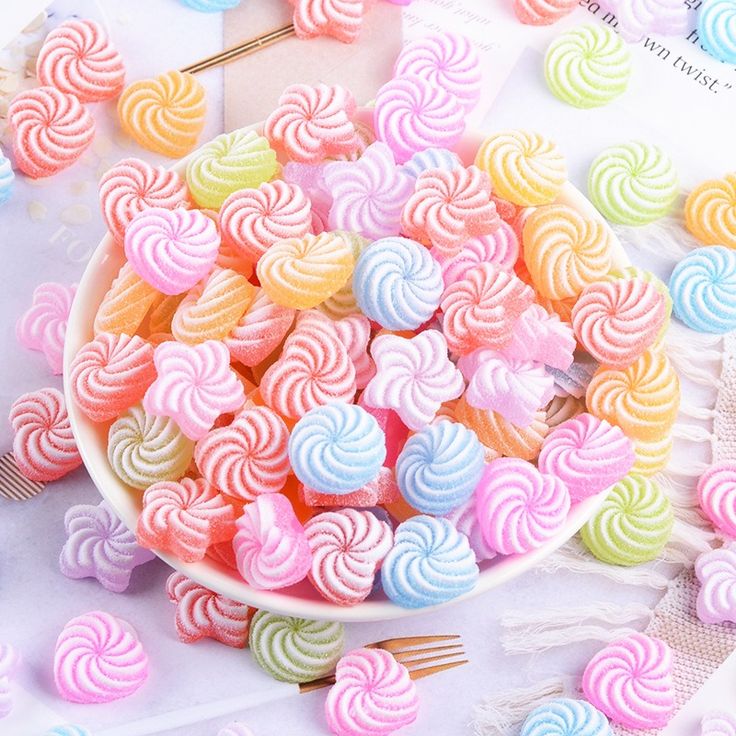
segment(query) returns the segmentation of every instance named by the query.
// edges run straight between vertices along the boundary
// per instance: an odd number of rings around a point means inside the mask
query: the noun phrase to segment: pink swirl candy
[[[723,461],[710,466],[701,476],[697,485],[697,490],[700,507],[716,528],[730,537],[736,539],[736,463],[728,461]]]
[[[672,652],[665,642],[642,633],[636,633],[608,645],[593,657],[584,671],[582,685],[586,698],[614,722],[633,729],[657,729],[665,726],[675,712],[674,691],[672,677]]]
[[[159,291],[168,295],[180,294],[192,288],[211,271],[217,257],[220,239],[215,222],[200,210],[188,210],[180,208],[172,210],[156,207],[139,212],[130,223],[125,233],[125,253],[135,273]]]
[[[456,529],[467,538],[471,548],[475,554],[477,561],[490,560],[496,556],[496,551],[489,546],[484,539],[477,511],[475,497],[473,495],[464,503],[444,516],[449,520]]]
[[[9,419],[14,432],[13,447],[13,456],[20,471],[29,480],[43,482],[57,480],[82,464],[67,412],[63,394],[55,388],[46,388],[24,394],[14,401],[10,410]]]
[[[335,736],[388,736],[404,726],[408,726],[416,720],[419,708],[419,701],[415,683],[411,679],[409,672],[405,666],[396,661],[390,653],[380,649],[357,649],[343,656],[336,668],[336,684],[330,689],[325,704],[325,709],[328,725]]]
[[[377,94],[374,115],[374,126],[377,138],[389,145],[399,164],[404,164],[416,153],[430,147],[451,148],[458,142],[465,129],[465,111],[458,99],[445,90],[437,88],[424,79],[416,77],[392,79],[382,86]]]
[[[16,337],[23,346],[43,353],[54,376],[62,373],[64,343],[69,314],[77,285],[68,286],[53,282],[41,284],[34,289],[31,306],[21,317],[16,324]]]
[[[67,701],[83,704],[106,703],[130,696],[140,688],[148,677],[148,658],[141,643],[129,624],[101,611],[93,611],[72,619],[66,624],[57,640],[54,658],[54,677],[58,693]]]
[[[356,40],[361,30],[364,11],[364,0],[288,0],[294,7],[293,21],[298,38],[308,39],[320,36],[331,36],[345,43],[351,43]]]
[[[720,624],[726,622],[736,623],[736,544],[732,543],[720,548],[702,554],[696,559],[695,569],[696,575],[701,586],[698,595],[696,606],[698,618],[706,624]]]
[[[559,533],[566,519],[570,506],[570,496],[563,482],[554,476],[541,473],[529,462],[516,458],[500,458],[487,465],[483,476],[476,490],[477,511],[484,539],[491,548],[502,554],[522,554],[539,547]]]
[[[238,570],[247,583],[254,588],[262,590],[272,590],[290,586],[306,578],[311,564],[311,554],[304,530],[287,498],[279,493],[257,496],[255,501],[245,507],[243,515],[237,521],[237,532],[233,540]]]
[[[578,0],[513,0],[514,11],[521,22],[530,25],[549,25],[556,22],[572,12],[578,5]]]

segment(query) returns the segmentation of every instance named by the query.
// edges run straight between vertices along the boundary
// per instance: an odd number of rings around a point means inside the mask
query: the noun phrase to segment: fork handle
[[[162,732],[201,723],[209,720],[234,714],[264,704],[284,699],[300,693],[299,686],[285,683],[275,683],[266,689],[255,691],[209,703],[202,704],[141,719],[95,732],[95,736],[149,736]]]

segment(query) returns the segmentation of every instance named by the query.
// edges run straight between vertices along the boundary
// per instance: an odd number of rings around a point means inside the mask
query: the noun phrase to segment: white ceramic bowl
[[[131,530],[135,529],[141,506],[142,492],[128,487],[113,472],[105,454],[108,424],[94,424],[79,410],[72,398],[68,381],[70,364],[79,349],[93,337],[93,321],[98,307],[124,260],[124,253],[108,233],[100,243],[90,260],[78,287],[70,315],[66,337],[64,360],[65,394],[72,427],[87,470],[102,495]],[[201,584],[226,596],[266,610],[299,617],[350,622],[389,620],[426,612],[431,609],[408,609],[397,606],[384,597],[369,600],[353,607],[338,606],[323,599],[307,581],[279,591],[254,590],[234,571],[207,558],[200,563],[188,564],[168,554],[158,553],[165,562]],[[502,557],[481,564],[481,574],[474,590],[443,605],[476,596],[511,580],[534,566],[574,535],[593,514],[605,496],[604,492],[574,506],[559,534],[544,546],[527,554]],[[566,184],[559,201],[573,207],[586,216],[605,222],[590,202],[572,185]],[[467,134],[456,149],[466,163],[470,164],[483,138],[481,134]],[[620,243],[612,234],[614,246],[614,262],[617,267],[628,265],[629,261]],[[186,166],[186,158],[172,168],[183,173]]]

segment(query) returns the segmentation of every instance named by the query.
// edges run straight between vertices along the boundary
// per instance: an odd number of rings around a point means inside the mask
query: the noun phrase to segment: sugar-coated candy
[[[626,143],[606,148],[591,164],[588,176],[588,190],[591,200],[598,210],[611,222],[633,226],[645,225],[666,216],[673,208],[680,191],[678,174],[670,157],[657,146],[639,141],[631,141]],[[683,7],[678,0],[669,0]]]
[[[108,333],[133,335],[137,332],[149,310],[156,300],[158,293],[155,288],[141,278],[135,271],[130,263],[125,262],[104,296],[96,314],[94,322],[94,334]]]
[[[473,493],[483,473],[484,461],[483,447],[473,431],[458,423],[442,421],[434,425],[427,426],[409,438],[398,457],[396,464],[396,474],[398,485],[405,500],[419,512],[437,516],[444,515],[466,502]]]
[[[253,617],[250,628],[249,647],[257,664],[272,677],[283,682],[300,683],[317,679],[331,672],[344,652],[344,626],[339,623],[295,618],[260,610]]]
[[[722,461],[710,466],[700,477],[697,486],[698,499],[700,507],[716,528],[729,537],[736,539],[736,463],[728,461]]]
[[[233,721],[222,728],[217,732],[217,736],[254,736],[254,735],[251,729],[243,723],[238,721]],[[240,3],[240,0],[236,1]]]
[[[582,688],[588,701],[610,718],[615,723],[633,729],[654,729],[663,728],[675,713],[675,693],[672,679],[673,657],[671,648],[662,640],[638,632],[606,646],[591,659],[583,672]]]
[[[577,0],[514,0],[513,7],[517,17],[524,24],[540,26],[543,25],[550,25],[556,22],[572,12],[578,5]]]
[[[309,579],[323,597],[338,605],[356,605],[364,600],[372,591],[376,572],[380,567],[382,561],[391,548],[393,540],[391,529],[385,521],[381,521],[370,511],[345,508],[319,514],[306,522],[305,529],[312,557]]]
[[[468,500],[445,515],[455,528],[467,537],[471,548],[475,554],[477,561],[490,560],[496,556],[496,551],[489,546],[484,539],[476,508],[476,498],[472,495]]]
[[[451,32],[443,32],[426,35],[406,44],[397,58],[394,68],[394,77],[418,76],[431,83],[434,87],[444,89],[459,100],[467,112],[472,111],[480,100],[482,84],[482,76],[478,51],[472,42],[465,36]]]
[[[41,85],[47,85],[76,96],[80,102],[98,102],[116,97],[123,91],[125,76],[125,66],[122,58],[102,26],[93,20],[70,18],[51,30],[40,49],[36,66],[36,75]]]
[[[585,401],[570,395],[564,396],[555,396],[546,407],[546,421],[551,431],[565,422],[578,416],[585,411]]]
[[[335,685],[330,689],[325,702],[325,711],[328,727],[335,736],[387,736],[416,721],[419,709],[419,700],[416,685],[412,680],[408,669],[394,658],[392,654],[381,649],[355,649],[343,656],[337,664],[335,675]]]
[[[352,287],[352,279],[349,279],[343,287],[318,305],[316,309],[333,319],[337,320],[360,312]],[[370,241],[362,236],[344,231],[337,231],[344,239],[352,250],[354,262],[357,262],[363,250],[369,245]]]
[[[54,727],[44,733],[44,736],[93,736],[89,730],[82,726],[71,724],[66,724]]]
[[[93,611],[73,618],[65,625],[56,642],[53,665],[56,688],[62,698],[70,702],[83,704],[108,703],[132,695],[143,685],[148,676],[148,657],[136,634],[128,623],[102,611]]]
[[[720,624],[726,622],[736,623],[736,546],[733,542],[722,547],[703,553],[698,557],[695,563],[695,572],[700,584],[696,605],[697,614],[699,619],[706,624]]]
[[[573,363],[576,346],[575,336],[570,324],[561,320],[557,314],[548,312],[544,307],[535,303],[522,312],[515,324],[511,339],[501,350],[504,356],[517,360],[538,362],[561,371],[567,371]]]
[[[653,284],[659,293],[663,296],[665,303],[665,313],[666,315],[665,324],[667,324],[672,313],[673,305],[669,290],[665,283],[651,271],[633,265],[628,267],[613,269],[605,279],[638,279]]]
[[[16,337],[24,347],[42,352],[53,374],[58,375],[62,373],[64,342],[69,314],[77,285],[68,286],[54,282],[41,283],[34,289],[31,306],[21,317],[16,324]]]
[[[107,502],[103,500],[98,505],[80,504],[68,509],[64,517],[64,523],[67,536],[59,558],[60,570],[65,576],[74,579],[93,577],[106,589],[119,594],[127,589],[134,568],[155,558],[153,553],[138,546],[135,536],[116,515]]]
[[[356,385],[357,389],[363,389],[375,374],[375,366],[368,352],[368,344],[371,338],[371,323],[364,314],[351,314],[339,319],[330,319],[327,315],[313,311],[301,312],[298,321],[298,325],[302,326],[308,314],[310,319],[317,319],[328,329],[334,330],[339,340],[343,343],[354,366]]]
[[[462,165],[461,159],[455,152],[445,148],[436,148],[430,147],[416,153],[401,167],[403,171],[416,179],[422,173],[430,169],[438,169],[450,171]]]
[[[556,698],[539,706],[529,713],[522,725],[520,736],[611,736],[612,732],[608,720],[604,714],[588,702],[569,698]]]
[[[194,10],[211,13],[225,11],[236,7],[240,4],[241,0],[180,0],[184,5]]]
[[[618,22],[615,29],[627,43],[637,43],[641,41],[649,34],[656,34],[662,36],[677,36],[686,33],[690,27],[689,20],[688,6],[676,0],[602,0],[601,9],[614,14]]]
[[[108,435],[108,459],[116,475],[125,483],[135,488],[144,489],[159,481],[173,481],[182,477],[189,465],[193,454],[194,443],[186,437],[172,419],[152,415],[146,412],[141,404],[136,404],[111,425]]]
[[[584,398],[588,387],[600,365],[589,356],[578,354],[571,365],[565,371],[547,365],[547,370],[554,378],[557,395],[571,395],[577,398]]]
[[[632,467],[632,472],[648,477],[653,476],[663,471],[667,466],[672,455],[674,440],[670,434],[662,439],[649,441],[644,441],[637,439],[634,440],[635,463]]]
[[[12,645],[0,643],[0,719],[7,717],[12,711],[14,704],[14,700],[11,682],[14,678],[20,665],[21,659],[20,655]]]
[[[705,0],[700,10],[698,18],[698,30],[699,40],[704,49],[716,59],[731,65],[736,64],[736,3],[732,0]]]
[[[309,39],[324,35],[333,37],[345,43],[351,43],[356,40],[360,32],[365,11],[364,0],[288,0],[294,7],[293,21],[297,37],[304,39]]]
[[[136,537],[140,545],[147,548],[172,553],[185,562],[196,562],[203,559],[207,549],[210,545],[231,539],[235,533],[235,510],[213,486],[203,479],[194,480],[184,477],[180,482],[162,481],[150,485],[143,494],[141,511],[136,528]]]
[[[734,736],[736,733],[736,715],[727,713],[722,711],[710,711],[701,719],[701,725],[700,736]]]
[[[562,101],[579,108],[593,108],[608,104],[626,91],[632,71],[631,54],[625,43],[609,25],[586,24],[567,31],[554,40],[547,50],[544,66],[547,85],[555,96]]]
[[[732,248],[736,248],[736,172],[726,174],[722,179],[706,180],[690,192],[685,203],[685,222],[687,227],[696,238],[706,245],[723,245]]]
[[[394,467],[399,453],[405,442],[409,433],[409,429],[402,421],[398,413],[391,409],[374,407],[367,404],[365,400],[365,393],[360,395],[357,403],[361,406],[376,419],[385,436],[387,454],[384,464],[389,467]]]
[[[21,473],[29,480],[41,482],[49,482],[59,479],[79,466],[82,462],[71,427],[63,394],[55,388],[45,388],[24,394],[17,398],[10,407],[9,418],[14,435],[12,449],[14,459]]]
[[[669,540],[674,522],[673,512],[668,498],[655,480],[632,473],[612,487],[606,499],[596,513],[581,530],[581,537],[586,547],[599,559],[610,564],[632,566],[656,559]]]
[[[245,604],[214,592],[195,582],[179,572],[173,572],[166,581],[166,590],[169,600],[176,605],[175,626],[179,639],[186,643],[192,643],[205,638],[210,638],[232,647],[243,648],[248,644],[249,626],[254,611]]]
[[[20,92],[14,97],[7,111],[8,123],[13,134],[12,143],[16,166],[28,176],[35,179],[53,175],[75,163],[92,142],[95,130],[95,122],[88,109],[81,104],[77,97],[50,86],[44,86]]]
[[[393,152],[398,163],[402,164],[410,160],[415,153],[431,147],[451,147],[459,141],[465,129],[465,109],[455,96],[419,77],[403,77],[394,79],[384,84],[377,93],[374,114],[374,128],[378,140],[386,142]]]
[[[384,466],[379,471],[377,476],[362,487],[356,491],[342,494],[333,494],[321,492],[303,485],[299,489],[300,497],[307,506],[314,507],[337,507],[370,508],[379,505],[397,503],[400,498],[400,492],[392,469]]]
[[[479,571],[474,553],[471,549],[467,538],[446,519],[420,515],[401,523],[394,532],[394,546],[384,560],[381,570],[381,578],[384,591],[390,600],[401,607],[418,608],[439,604],[448,601],[472,590],[478,579]]]
[[[123,130],[144,148],[174,158],[185,156],[193,150],[204,127],[206,110],[205,89],[192,74],[170,71],[149,79],[140,80],[128,86],[118,100],[118,114]]]
[[[8,201],[13,193],[15,176],[10,162],[0,147],[0,206]]]

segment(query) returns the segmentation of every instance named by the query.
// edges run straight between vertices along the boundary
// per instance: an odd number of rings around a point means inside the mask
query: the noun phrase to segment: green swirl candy
[[[667,543],[672,532],[674,517],[669,501],[659,485],[651,479],[637,474],[630,474],[612,487],[608,496],[597,513],[581,530],[582,541],[594,556],[606,563],[627,566],[637,565],[655,559]]]
[[[632,66],[630,53],[624,41],[609,27],[589,24],[574,28],[558,37],[549,47],[545,59],[545,75],[548,86],[554,95],[564,102],[579,108],[591,108],[605,105],[625,92],[631,75]]]
[[[280,615],[261,610],[253,618],[250,625],[249,646],[258,665],[275,679],[291,683],[301,683],[320,678],[331,672],[344,652],[344,627],[341,623],[322,622]]]

